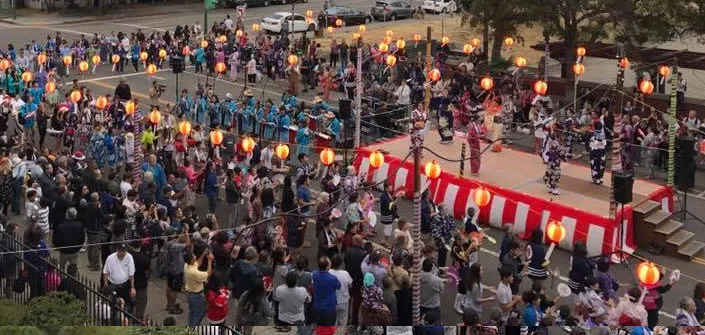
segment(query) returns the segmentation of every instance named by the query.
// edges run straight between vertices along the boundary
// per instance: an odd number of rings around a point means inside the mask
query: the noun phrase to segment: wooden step
[[[693,259],[694,257],[701,256],[705,247],[705,243],[696,240],[692,240],[678,248],[678,256],[683,259],[689,261]]]
[[[655,226],[659,226],[660,225],[666,221],[671,217],[671,213],[659,210],[648,216],[644,219],[644,222],[651,224]]]
[[[637,206],[633,208],[633,212],[643,214],[645,217],[661,207],[661,203],[651,200],[647,200]]]
[[[695,234],[689,231],[682,229],[680,229],[668,237],[666,241],[669,244],[677,246],[682,246],[686,244]]]
[[[671,219],[662,224],[655,229],[654,232],[668,236],[672,234],[684,226],[684,224],[678,221],[673,220]]]

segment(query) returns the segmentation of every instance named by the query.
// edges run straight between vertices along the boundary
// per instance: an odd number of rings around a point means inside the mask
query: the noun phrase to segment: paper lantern
[[[139,53],[139,59],[143,62],[147,60],[148,58],[148,53],[143,51]]]
[[[661,65],[658,69],[659,74],[663,77],[667,77],[669,76],[671,72],[671,68],[669,66],[665,65]]]
[[[392,37],[394,33],[393,32],[392,30],[388,30],[387,32],[386,30],[386,36],[388,37]]]
[[[467,56],[468,55],[473,51],[473,47],[472,45],[468,43],[469,44],[464,44],[463,49],[463,54],[464,52]]]
[[[622,68],[626,68],[628,67],[630,63],[627,57],[624,57],[619,60],[619,66]]]
[[[45,91],[48,93],[52,93],[56,91],[57,86],[55,82],[47,82],[45,85]]]
[[[652,285],[657,284],[660,280],[660,271],[654,263],[647,261],[643,261],[645,262],[640,263],[637,269],[638,278],[640,282],[644,285]]]
[[[44,64],[46,62],[47,58],[46,59],[46,54],[42,53],[40,53],[36,58],[38,63],[40,64]]]
[[[180,121],[178,125],[178,129],[179,133],[183,135],[187,135],[191,133],[191,123],[187,121]]]
[[[190,48],[188,46],[184,46],[182,49],[182,54],[185,55],[189,55],[191,52]]]
[[[218,39],[218,43],[219,42],[222,44],[226,43],[227,41],[228,40],[226,35],[220,35]]]
[[[256,23],[255,22],[252,26],[253,31],[259,31],[260,29],[260,25]]]
[[[398,49],[404,49],[406,45],[406,43],[403,39],[399,39],[398,41],[397,39],[396,45]]]
[[[101,96],[96,99],[95,107],[101,110],[105,109],[108,103],[108,99],[104,96]]]
[[[646,95],[650,95],[653,91],[654,89],[654,87],[653,83],[649,80],[643,80],[640,84],[639,86],[640,92]]]
[[[447,45],[449,42],[450,41],[449,37],[445,36],[444,35],[441,39],[442,45]]]
[[[147,74],[152,75],[153,75],[157,72],[157,68],[156,65],[152,64],[149,64],[146,69]]]
[[[507,37],[504,39],[504,43],[507,47],[511,47],[514,43],[514,39],[511,37]]]
[[[1,61],[0,59],[0,71],[4,71],[7,70],[8,67],[9,69],[10,63],[11,62],[6,59],[2,59]]]
[[[72,102],[77,103],[81,100],[82,96],[82,93],[78,90],[73,90],[70,95],[70,98]]]
[[[342,27],[344,22],[343,21],[342,19],[338,19],[335,21],[335,25],[338,27]]]
[[[306,13],[306,17],[311,18],[313,15],[313,11],[311,10],[307,10]]]
[[[333,150],[329,148],[326,148],[320,152],[320,159],[321,163],[327,166],[331,165],[334,162],[335,158],[335,154]]]
[[[494,79],[491,77],[485,76],[487,77],[483,77],[480,81],[480,86],[485,90],[491,90],[494,86]]]
[[[386,57],[386,64],[391,67],[392,67],[396,64],[397,60],[396,56],[390,55]]]
[[[581,46],[576,49],[576,52],[577,56],[581,57],[585,56],[586,52],[586,48]]]
[[[388,45],[385,43],[380,43],[378,46],[379,51],[385,53],[388,51]]]
[[[427,75],[427,79],[430,81],[436,82],[436,81],[440,80],[441,76],[441,74],[439,70],[437,69],[432,69]]]
[[[357,41],[359,41],[361,36],[359,33],[354,33],[352,39],[352,40]]]
[[[391,45],[392,43],[392,37],[388,36],[386,36],[383,40],[383,42],[387,44],[387,45]]]
[[[215,70],[219,73],[224,73],[226,71],[227,67],[225,63],[223,62],[218,62],[215,67]]]
[[[73,60],[71,56],[69,55],[65,55],[67,56],[64,56],[62,60],[63,60],[64,65],[69,66],[72,62]]]
[[[421,41],[422,36],[420,35],[422,34],[414,34],[413,38],[416,43],[419,43],[417,42]]]
[[[364,25],[360,25],[358,30],[359,30],[360,33],[364,34],[366,31],[366,26]]]
[[[487,189],[483,187],[479,187],[479,188],[475,190],[473,196],[473,200],[478,206],[479,207],[483,207],[489,204],[491,199],[491,194]]]
[[[255,145],[254,141],[251,137],[247,137],[242,140],[241,145],[242,148],[244,152],[249,153],[254,149]],[[213,141],[213,135],[215,131],[212,132],[211,133],[211,137],[212,143],[216,144],[214,145],[219,145],[222,140],[222,132],[218,131],[217,132],[221,135],[220,142],[216,141]]]
[[[546,82],[542,80],[537,80],[533,85],[534,92],[539,95],[546,95],[548,87]]]
[[[160,49],[158,54],[161,59],[163,59],[167,58],[167,54],[168,55],[166,50],[164,49]]]
[[[475,48],[479,46],[481,42],[482,41],[478,38],[473,38],[470,40],[470,44]]]
[[[95,65],[95,64],[99,64],[101,61],[101,59],[99,55],[94,55],[91,59],[92,63]]]
[[[584,74],[585,69],[584,65],[580,63],[576,63],[573,67],[573,71],[575,75],[580,76]]]
[[[566,234],[566,230],[561,221],[556,220],[552,220],[548,222],[546,228],[546,232],[548,239],[554,243],[559,243],[565,238]]]
[[[275,152],[277,156],[280,160],[285,160],[289,155],[290,151],[288,145],[281,143],[281,144],[276,145]]]
[[[210,141],[213,146],[219,146],[223,141],[224,137],[222,131],[217,129],[210,132]],[[251,138],[247,137],[242,141],[242,146],[245,152],[248,153],[252,151],[254,147],[254,142]]]
[[[522,68],[526,66],[527,64],[527,60],[525,57],[521,56],[520,56],[515,59],[515,65],[520,68]]]
[[[87,61],[82,61],[80,62],[78,67],[81,72],[87,72],[89,69],[89,65]]]
[[[154,109],[150,112],[149,117],[150,122],[156,125],[160,123],[161,119],[161,114],[158,109]]]
[[[298,62],[298,57],[294,54],[292,54],[287,57],[287,59],[289,64],[292,65],[292,66],[297,64]]]
[[[439,177],[441,173],[441,168],[438,162],[434,160],[425,164],[424,172],[428,179],[435,179]]]
[[[204,41],[203,39],[200,43],[201,48],[207,48],[209,44],[209,42],[208,41],[204,39]]]
[[[28,71],[24,71],[26,72],[23,72],[21,77],[24,82],[27,83],[31,82],[32,81],[34,77],[32,73]]]
[[[115,64],[120,62],[120,56],[116,54],[113,54],[111,57],[111,62]]]
[[[241,38],[243,36],[244,32],[240,29],[238,29],[235,34],[235,35],[237,38]]]
[[[370,153],[369,159],[370,163],[370,166],[377,168],[381,167],[384,163],[384,156],[381,152],[377,151],[373,151],[375,152]]]
[[[330,27],[327,27],[327,31],[330,35],[331,34],[335,31],[334,30],[332,26],[328,26]]]
[[[133,115],[135,112],[136,107],[134,101],[132,100],[127,100],[129,101],[125,102],[125,113],[128,115]]]

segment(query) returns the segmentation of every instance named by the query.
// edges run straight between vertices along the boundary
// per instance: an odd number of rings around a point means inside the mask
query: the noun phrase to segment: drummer
[[[313,100],[312,115],[317,115],[322,114],[330,110],[329,105],[318,96],[315,96]]]
[[[309,147],[313,133],[308,127],[308,118],[303,118],[305,119],[299,121],[299,128],[297,131],[295,140],[297,144],[297,157],[302,154],[309,155]]]
[[[286,106],[282,106],[279,110],[279,114],[276,118],[276,122],[278,134],[278,141],[285,143],[289,143],[289,127],[291,124],[291,118],[288,113],[288,109]]]
[[[331,143],[337,143],[340,138],[341,127],[342,127],[340,122],[337,117],[335,113],[331,111],[329,111],[323,115],[326,120],[324,124],[324,131],[327,135],[331,136]]]

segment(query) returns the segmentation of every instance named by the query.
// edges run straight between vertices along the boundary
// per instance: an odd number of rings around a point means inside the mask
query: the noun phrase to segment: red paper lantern
[[[157,70],[157,68],[155,64],[149,64],[146,69],[146,71],[148,75],[152,75],[156,74]]]
[[[377,168],[381,167],[384,163],[384,156],[381,152],[377,151],[373,151],[375,152],[370,153],[369,159],[371,167]]]
[[[364,25],[360,25],[358,31],[359,29],[359,33],[364,34],[366,31],[366,26]]]
[[[335,25],[338,27],[342,27],[344,23],[342,19],[338,19],[335,21]]]
[[[38,56],[37,54],[37,61],[39,64],[43,64],[45,63],[47,58],[46,59],[46,54],[42,53],[41,52]]]
[[[506,37],[504,40],[504,44],[508,47],[512,46],[514,43],[514,39],[511,37]]]
[[[442,45],[446,45],[449,44],[450,41],[449,37],[445,36],[444,35],[441,39]]]
[[[413,37],[413,38],[416,43],[420,42],[422,37],[421,34],[415,34]]]
[[[205,48],[204,49],[208,47],[209,43],[207,40],[202,40],[200,43],[201,48]]]
[[[640,92],[646,95],[650,95],[653,91],[654,89],[654,87],[653,83],[649,80],[643,80],[640,84],[639,86]]]
[[[45,86],[45,88],[46,92],[51,93],[55,92],[57,87],[56,83],[54,82],[47,82]]]
[[[477,189],[476,189],[473,195],[473,200],[479,207],[483,207],[489,204],[491,199],[491,194],[486,188],[482,187],[481,187]]]
[[[466,53],[464,54],[469,55],[473,50],[473,46],[470,44],[465,44],[463,47],[463,53]]]
[[[191,52],[190,48],[188,46],[184,46],[182,49],[182,55],[189,55]]]
[[[378,46],[379,51],[385,53],[388,51],[388,45],[385,43],[380,43]]]
[[[101,61],[101,59],[99,55],[94,55],[91,59],[92,63],[95,65],[99,64]]]
[[[242,37],[244,33],[243,31],[239,29],[239,30],[236,31],[235,35],[237,38],[241,38]]]
[[[224,137],[222,131],[217,129],[212,131],[211,131],[209,135],[211,144],[214,146],[220,145],[223,141]],[[254,148],[255,144],[251,138],[248,137],[243,140],[242,145],[243,150],[247,153],[251,152]]]
[[[178,130],[182,135],[186,135],[190,134],[192,127],[191,128],[191,123],[187,121],[181,121],[178,125]]]
[[[227,68],[226,64],[223,62],[218,62],[215,67],[216,72],[221,73],[221,74],[225,72]]]
[[[580,63],[576,63],[573,67],[573,71],[575,75],[580,76],[583,74],[584,74],[585,69],[584,65]]]
[[[436,82],[436,81],[440,80],[441,76],[441,74],[439,70],[437,69],[432,69],[427,75],[427,79],[430,81]]]
[[[628,67],[630,63],[627,57],[624,57],[619,60],[619,66],[622,68],[626,68]]]
[[[150,112],[149,117],[150,122],[151,122],[156,125],[157,125],[160,123],[161,119],[161,113],[156,109],[155,109]]]
[[[311,10],[307,10],[306,13],[306,17],[311,18],[313,15],[313,11]]]
[[[566,234],[566,230],[561,221],[556,220],[552,220],[547,224],[546,231],[547,235],[550,241],[554,243],[559,243],[565,238]]]
[[[164,49],[160,49],[158,53],[159,57],[162,59],[163,59],[167,58],[167,54],[168,55],[166,50]]]
[[[657,284],[660,280],[660,271],[654,263],[647,261],[640,263],[637,269],[638,278],[641,283],[645,285],[652,285]]]
[[[581,46],[576,49],[576,52],[577,56],[581,57],[585,56],[586,52],[586,48]]]
[[[699,144],[699,150],[701,154],[705,155],[705,140],[702,140]]]
[[[116,54],[113,54],[111,57],[111,61],[115,64],[120,62],[120,56]]]
[[[5,71],[10,65],[10,61],[6,59],[2,59],[1,61],[0,59],[0,71]]]
[[[438,162],[434,160],[433,161],[426,163],[424,170],[425,175],[430,179],[435,179],[439,177],[441,173],[441,168]]]
[[[136,107],[134,101],[132,100],[127,100],[129,101],[125,102],[125,113],[128,115],[133,115],[135,112]]]
[[[397,39],[396,45],[398,49],[404,49],[406,45],[406,43],[403,39],[399,39],[398,41]]]
[[[398,59],[394,56],[392,55],[388,55],[385,61],[388,66],[392,67],[396,64],[397,60]]]
[[[279,143],[275,149],[275,152],[278,158],[282,160],[286,159],[288,156],[290,152],[288,145],[281,143],[280,145]]]
[[[522,68],[526,66],[527,64],[527,60],[525,57],[521,56],[520,56],[515,59],[515,65],[520,68]]]
[[[480,82],[480,86],[485,90],[491,90],[494,86],[494,81],[492,77],[491,77],[485,76],[487,77],[483,77]]]
[[[320,152],[320,160],[325,166],[329,166],[330,165],[334,162],[335,158],[335,154],[333,150],[329,148],[326,148]]]
[[[387,32],[386,30],[386,37],[392,37],[394,33],[393,32],[392,30],[388,30]]]
[[[148,57],[148,53],[144,51],[139,53],[139,58],[142,62],[146,61]]]
[[[539,95],[544,95],[547,93],[547,89],[548,87],[546,82],[542,80],[539,80],[535,82],[533,86],[534,92]]]
[[[78,67],[81,72],[87,72],[89,68],[89,65],[87,61],[82,61],[80,62]]]
[[[478,38],[473,38],[470,40],[470,44],[475,48],[479,46],[481,42],[482,41]]]
[[[259,31],[260,29],[260,25],[256,23],[255,22],[252,26],[253,31]]]
[[[64,59],[62,59],[65,66],[69,66],[72,62],[73,60],[71,56],[69,55],[67,55],[62,58]]]
[[[248,137],[247,137],[242,140],[241,145],[242,148],[244,152],[249,153],[253,150],[255,146],[255,142],[252,138]],[[218,145],[223,142],[222,141],[222,134],[219,130],[215,130],[211,132],[211,141],[214,145]],[[215,141],[213,135],[217,132],[220,136],[219,139],[216,135]]]
[[[290,65],[296,65],[298,61],[298,57],[296,55],[292,54],[290,55],[289,55],[287,59]]]
[[[32,81],[34,77],[32,73],[28,71],[24,71],[26,72],[23,72],[21,77],[24,82],[27,83],[31,82]]]
[[[108,99],[104,96],[101,96],[96,99],[96,101],[95,106],[100,110],[104,110],[108,103]]]
[[[658,69],[659,73],[662,77],[667,77],[669,76],[671,72],[671,68],[669,66],[665,65],[661,65]]]
[[[82,93],[78,90],[73,90],[70,95],[70,98],[72,102],[77,103],[81,100],[82,96]]]

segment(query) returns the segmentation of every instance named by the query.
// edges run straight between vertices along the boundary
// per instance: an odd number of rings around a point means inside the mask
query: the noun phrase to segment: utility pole
[[[615,182],[615,173],[622,171],[622,165],[620,153],[621,149],[621,143],[620,139],[622,128],[622,112],[623,94],[620,94],[620,105],[613,111],[614,119],[612,142],[611,161],[611,175],[609,215],[611,220],[616,220],[617,204],[615,197],[615,190],[614,186]],[[618,50],[616,56],[618,70],[617,75],[616,85],[615,89],[621,93],[624,81],[625,71],[621,64],[621,59],[625,56],[620,46],[618,46]],[[617,245],[622,246],[621,241],[617,241]],[[621,218],[622,222],[625,219]]]
[[[667,182],[667,186],[673,187],[674,183],[674,174],[675,152],[676,133],[677,115],[677,106],[678,70],[678,62],[677,58],[674,58],[673,63],[673,67],[671,73],[671,94],[670,99],[668,141],[668,159]]]
[[[361,141],[361,99],[363,87],[362,82],[362,39],[361,35],[357,42],[357,52],[356,75],[356,85],[355,108],[355,130],[354,147],[359,149]]]
[[[206,35],[208,30],[208,0],[204,0],[204,19],[203,32],[204,38]]]
[[[411,274],[412,284],[412,319],[415,325],[420,322],[420,299],[421,287],[420,283],[421,257],[421,250],[422,246],[420,226],[421,226],[421,196],[422,192],[420,171],[421,165],[421,158],[423,143],[423,137],[414,135],[413,133],[418,131],[412,123],[412,147],[414,159],[414,174],[413,178],[414,188],[414,200],[413,204],[414,220],[412,227],[412,238],[414,242],[413,251],[413,265]],[[426,72],[431,71],[432,61],[432,28],[427,26],[426,51]],[[430,85],[426,85],[424,100],[424,110],[428,112],[431,94],[430,89]]]

